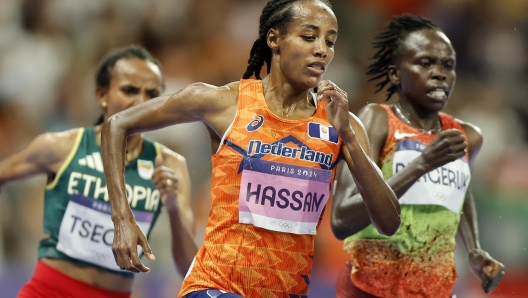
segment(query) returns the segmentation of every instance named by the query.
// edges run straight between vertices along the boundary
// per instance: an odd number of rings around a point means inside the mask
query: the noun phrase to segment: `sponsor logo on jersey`
[[[144,160],[138,159],[137,165],[138,167],[138,173],[140,177],[146,180],[150,180],[152,177],[154,170],[154,166],[153,161],[149,160]]]
[[[84,158],[79,159],[78,163],[82,166],[86,166],[92,169],[94,169],[102,173],[104,172],[102,160],[101,155],[99,152],[94,152],[91,154],[86,155]]]
[[[417,134],[415,133],[400,133],[397,129],[394,134],[394,138],[397,140],[401,140],[407,138],[415,136],[417,136]]]
[[[258,114],[253,117],[251,122],[247,125],[247,128],[246,128],[248,132],[252,132],[257,130],[261,127],[264,122],[264,118],[262,115],[258,115]]]
[[[331,167],[333,159],[333,153],[329,154],[322,152],[312,150],[305,146],[301,146],[301,148],[290,147],[281,142],[273,144],[264,143],[259,140],[251,140],[249,143],[249,148],[247,154],[249,156],[270,154],[283,157],[313,162]]]
[[[328,126],[321,124],[313,122],[309,122],[308,125],[308,135],[309,137],[318,139],[322,140],[336,144],[338,143],[338,134],[336,130],[331,126]]]

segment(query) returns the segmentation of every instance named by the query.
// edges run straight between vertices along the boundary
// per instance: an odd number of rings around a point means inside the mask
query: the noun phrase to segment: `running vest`
[[[44,232],[50,236],[40,241],[38,252],[38,258],[46,257],[56,259],[66,260],[84,266],[93,266],[126,276],[133,277],[133,273],[123,271],[116,265],[111,248],[114,228],[110,217],[111,212],[104,174],[100,148],[96,142],[94,127],[80,128],[73,148],[51,184],[46,186],[44,198]],[[150,179],[154,170],[155,158],[160,153],[158,145],[151,141],[145,139],[143,143],[143,150],[138,158],[128,163],[125,168],[126,191],[129,203],[138,224],[148,237],[162,206],[160,194]]]
[[[262,81],[258,80],[240,80],[237,115],[225,135],[217,152],[212,156],[212,203],[203,243],[182,285],[179,298],[194,291],[212,288],[236,293],[244,297],[307,297],[313,258],[315,235],[325,207],[334,177],[341,144],[341,140],[327,119],[324,102],[318,103],[314,116],[301,120],[286,120],[275,115],[268,109],[263,93]]]
[[[464,157],[435,169],[424,175],[399,199],[401,207],[401,225],[396,234],[390,237],[380,235],[372,225],[345,240],[345,249],[351,256],[351,262],[354,267],[351,276],[352,280],[357,287],[371,294],[382,297],[451,297],[452,288],[457,278],[454,260],[455,237],[465,196],[470,180],[470,172],[467,153]],[[437,135],[424,133],[404,123],[396,117],[388,105],[380,105],[387,111],[389,124],[387,139],[380,155],[384,179],[388,179],[421,154],[424,149]],[[463,129],[456,119],[444,113],[439,113],[442,130],[454,128],[460,130],[467,141],[467,137]]]

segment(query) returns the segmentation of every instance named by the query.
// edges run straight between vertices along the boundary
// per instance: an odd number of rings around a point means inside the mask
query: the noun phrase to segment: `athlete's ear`
[[[388,68],[388,77],[391,83],[396,86],[400,85],[400,73],[398,69],[397,70],[396,65],[389,65]]]
[[[108,101],[107,100],[108,88],[97,88],[96,91],[96,95],[98,102],[101,107],[105,108],[103,105],[107,104]]]
[[[268,32],[266,37],[267,43],[267,45],[270,47],[272,52],[274,52],[278,50],[279,46],[280,32],[277,30],[273,28],[271,28]]]

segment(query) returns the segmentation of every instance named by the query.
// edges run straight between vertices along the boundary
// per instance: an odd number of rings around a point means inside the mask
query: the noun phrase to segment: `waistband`
[[[51,291],[57,297],[79,297],[102,298],[130,298],[132,293],[126,293],[111,291],[94,286],[75,279],[53,268],[39,260],[36,267],[34,274],[28,285],[34,284],[37,287],[44,287]]]

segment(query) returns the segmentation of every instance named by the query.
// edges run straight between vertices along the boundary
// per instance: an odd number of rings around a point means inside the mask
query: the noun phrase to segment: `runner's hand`
[[[468,253],[468,259],[472,272],[481,279],[482,282],[481,285],[485,293],[489,293],[495,289],[498,285],[505,274],[504,269],[504,265],[494,259],[486,252],[482,250],[478,249],[474,249]]]
[[[177,198],[178,180],[176,174],[174,170],[164,165],[164,162],[161,156],[157,156],[155,161],[156,167],[151,179],[160,193],[163,205],[168,209],[171,209],[177,207]]]
[[[131,221],[124,220],[120,221],[114,221],[114,237],[112,247],[115,260],[120,269],[137,273],[142,272],[150,272],[150,269],[141,262],[138,252],[137,246],[140,245],[148,259],[155,260],[155,256],[153,255],[147,240],[143,232],[133,218]]]
[[[336,130],[337,132],[342,138],[348,135],[356,136],[350,124],[347,93],[332,82],[327,80],[322,80],[319,85],[317,91],[318,101],[325,101],[327,116],[329,121]]]
[[[424,150],[421,155],[425,168],[429,171],[456,160],[465,155],[467,146],[465,139],[459,129],[448,129],[450,130],[441,131],[438,135]]]

